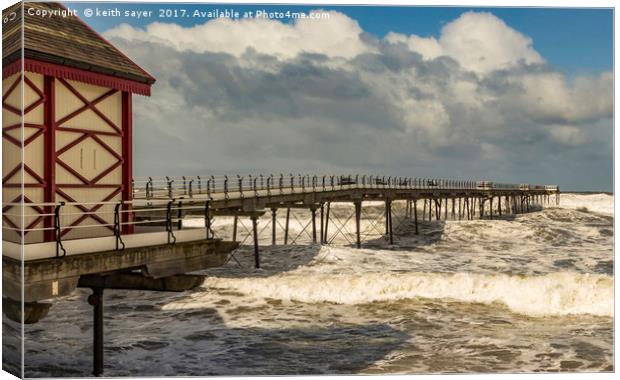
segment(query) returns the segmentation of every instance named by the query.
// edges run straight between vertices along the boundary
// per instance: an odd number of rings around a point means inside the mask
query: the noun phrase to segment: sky
[[[150,97],[134,96],[134,170],[136,175],[182,175],[257,172],[358,173],[490,180],[513,183],[554,183],[566,190],[612,190],[613,76],[613,12],[607,9],[420,7],[328,7],[174,4],[64,3],[157,79]],[[190,16],[195,11],[212,11],[216,9],[243,12],[260,10],[302,12],[321,9],[328,19],[315,20],[265,19],[214,19]],[[85,10],[119,9],[122,16],[84,15]],[[152,11],[151,17],[124,17],[124,10]],[[157,17],[161,8],[178,15],[185,9],[187,17]]]

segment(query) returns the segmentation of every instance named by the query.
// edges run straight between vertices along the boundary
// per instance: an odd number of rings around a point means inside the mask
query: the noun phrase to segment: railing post
[[[267,195],[270,196],[271,196],[271,188],[273,180],[273,176],[271,173],[270,175],[267,179]]]
[[[167,204],[166,215],[166,230],[168,234],[167,236],[168,242],[168,244],[172,244],[176,243],[176,238],[174,235],[172,228],[171,209],[173,202],[173,200],[169,200]]]
[[[182,204],[183,204],[182,200],[179,200],[177,207],[178,207],[177,212],[177,229],[180,230],[182,229],[182,217],[183,219]]]
[[[228,188],[228,178],[225,174],[224,187],[224,195],[226,200],[229,199]]]
[[[206,233],[206,238],[209,239],[213,237],[211,233],[211,223],[210,208],[209,210],[210,204],[210,203],[208,199],[205,203],[204,214]]]
[[[116,251],[119,251],[119,245],[121,245],[122,246],[121,251],[125,249],[125,245],[121,237],[120,211],[120,209],[123,205],[123,201],[121,200],[120,202],[115,205],[114,214],[114,233],[116,240],[115,245],[116,243]]]
[[[62,234],[60,222],[60,210],[65,204],[65,202],[61,202],[54,208],[54,226],[56,246],[56,257],[62,257],[66,256],[66,251],[63,246],[62,241]],[[62,251],[62,256],[60,255],[60,251]]]
[[[195,179],[191,179],[189,182],[189,189],[188,194],[190,198],[193,198],[193,191],[192,187],[194,180]]]
[[[201,194],[202,194],[201,178],[200,176],[197,176],[198,182],[198,193]]]
[[[182,176],[183,182],[183,194],[186,195],[187,195],[187,184],[186,177],[184,176]]]
[[[151,197],[153,192],[153,188],[152,177],[149,177],[149,180],[146,185],[146,197],[148,201]]]

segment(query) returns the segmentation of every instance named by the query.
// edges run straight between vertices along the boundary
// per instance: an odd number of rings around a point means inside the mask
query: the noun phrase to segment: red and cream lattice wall
[[[5,240],[19,241],[22,235],[25,243],[53,240],[55,231],[41,229],[54,227],[53,217],[42,217],[46,213],[52,213],[54,206],[36,204],[66,201],[61,210],[62,239],[68,239],[112,235],[114,219],[114,205],[101,203],[131,199],[131,93],[125,91],[37,73],[26,72],[13,74],[3,79],[3,203],[24,201],[22,220],[20,206],[3,206],[3,223]],[[132,232],[125,227],[124,233]],[[23,227],[23,236],[18,230]]]

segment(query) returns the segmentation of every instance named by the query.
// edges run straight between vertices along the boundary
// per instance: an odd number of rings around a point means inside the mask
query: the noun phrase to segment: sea
[[[276,245],[271,245],[270,213],[259,220],[261,269],[255,269],[248,220],[240,220],[237,237],[243,243],[226,265],[200,272],[208,276],[201,288],[181,293],[110,290],[105,292],[105,376],[157,376],[490,373],[585,372],[613,372],[614,263],[613,248],[613,196],[608,194],[562,194],[559,206],[555,200],[527,214],[497,216],[492,219],[460,220],[449,212],[447,220],[419,221],[419,235],[403,204],[394,202],[394,244],[385,237],[383,203],[365,202],[362,214],[362,248],[354,248],[354,205],[342,203],[331,204],[327,244],[312,244],[310,212],[299,209],[290,210],[288,245],[282,244],[286,212],[279,210],[276,223]],[[25,326],[26,377],[90,376],[92,368],[92,310],[86,301],[89,291],[80,289],[71,295],[55,300],[48,316],[38,323]],[[214,228],[218,238],[231,239],[232,218],[217,218]],[[203,219],[187,219],[184,226],[204,226]],[[420,218],[424,206],[418,202]],[[8,321],[3,328],[15,328]]]

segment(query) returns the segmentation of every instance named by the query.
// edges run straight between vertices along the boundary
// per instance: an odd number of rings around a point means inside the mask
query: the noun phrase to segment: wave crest
[[[486,303],[501,302],[513,311],[522,314],[536,316],[580,314],[588,314],[613,317],[613,278],[605,275],[582,274],[570,272],[560,272],[537,276],[522,276],[499,274],[494,275],[467,273],[444,274],[440,273],[375,273],[353,274],[322,274],[314,273],[310,276],[301,274],[290,273],[264,278],[227,278],[211,277],[206,279],[204,286],[212,288],[234,290],[253,296],[311,303],[328,302],[343,304],[355,304],[416,298],[449,299],[464,302],[477,302]]]

